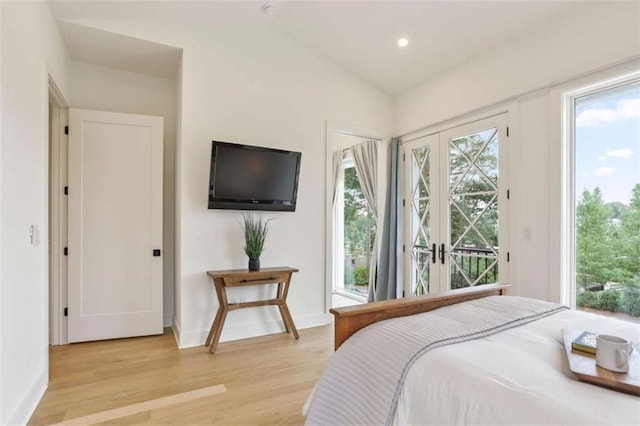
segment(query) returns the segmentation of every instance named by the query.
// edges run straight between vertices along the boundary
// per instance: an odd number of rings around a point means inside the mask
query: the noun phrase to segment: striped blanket
[[[531,299],[509,296],[493,296],[445,307],[421,314],[387,320],[366,327],[349,338],[332,357],[316,389],[308,411],[306,425],[391,425],[396,406],[407,373],[417,358],[431,349],[489,335],[543,318],[568,308],[557,304]]]

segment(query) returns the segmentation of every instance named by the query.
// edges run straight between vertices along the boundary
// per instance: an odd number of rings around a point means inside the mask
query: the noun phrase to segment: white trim
[[[47,136],[47,147],[52,147],[48,152],[47,161],[51,160],[47,166],[48,171],[50,169],[51,183],[47,176],[47,191],[51,188],[56,188],[60,191],[51,191],[50,204],[47,198],[47,214],[51,216],[51,275],[47,286],[50,291],[47,302],[51,311],[47,318],[51,323],[47,330],[52,329],[51,343],[55,345],[67,344],[67,320],[63,313],[67,298],[67,265],[66,258],[62,255],[63,249],[67,244],[67,202],[61,189],[68,185],[67,176],[67,149],[68,139],[64,132],[64,128],[68,123],[68,104],[52,77],[48,74],[48,101],[52,104],[51,125],[51,142]]]
[[[267,320],[250,324],[242,324],[236,325],[229,323],[225,323],[220,341],[221,343],[231,341],[254,337],[261,337],[267,335],[274,334],[285,333],[284,325],[281,318]],[[185,332],[174,326],[173,329],[177,339],[179,349],[183,349],[192,347],[203,346],[209,333],[210,329]],[[331,324],[333,320],[333,316],[326,313],[292,318],[298,330]]]
[[[332,293],[352,300],[354,300],[363,303],[367,303],[367,297],[361,296],[350,291],[339,289],[335,289]]]
[[[333,184],[333,175],[332,158],[334,151],[346,148],[334,146],[332,135],[337,134],[379,141],[378,150],[378,207],[384,206],[386,184],[380,186],[380,182],[386,182],[386,147],[389,139],[382,132],[326,120],[325,147],[325,258],[325,298],[324,311],[327,315],[332,305],[332,297],[335,277],[334,265],[335,261],[333,250],[334,233]],[[381,222],[381,214],[378,219],[378,230]]]
[[[6,423],[8,425],[26,425],[34,412],[47,389],[48,383],[48,368],[45,368],[36,379],[28,392],[24,395],[13,413],[11,414]],[[48,364],[48,359],[46,361]]]
[[[560,260],[559,271],[561,279],[560,302],[575,309],[576,305],[576,288],[575,284],[576,270],[576,238],[575,173],[575,100],[580,97],[640,81],[640,70],[625,72],[614,77],[596,76],[589,78],[589,82],[576,81],[572,86],[559,94],[561,98],[560,105],[555,104],[552,98],[552,105],[560,108],[561,116],[559,133],[561,140],[560,146],[561,154],[560,176],[561,186],[560,198],[561,202],[560,233]],[[550,113],[557,112],[557,108],[552,108]]]

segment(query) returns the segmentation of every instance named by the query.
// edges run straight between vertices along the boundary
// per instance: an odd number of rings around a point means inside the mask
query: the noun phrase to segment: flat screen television
[[[255,210],[282,211],[295,211],[301,159],[301,153],[297,152],[216,141],[212,141],[208,205],[208,209]]]

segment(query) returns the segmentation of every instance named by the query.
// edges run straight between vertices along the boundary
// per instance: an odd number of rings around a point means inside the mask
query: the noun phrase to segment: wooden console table
[[[273,268],[263,268],[259,271],[237,270],[215,271],[208,271],[207,274],[213,279],[219,304],[219,308],[215,317],[205,345],[210,347],[210,353],[215,353],[220,338],[227,314],[230,310],[253,307],[273,305],[278,306],[283,320],[286,332],[291,332],[295,338],[300,338],[286,303],[291,277],[294,272],[298,272],[298,269],[286,267],[275,267]],[[237,303],[228,303],[226,292],[226,287],[235,287],[270,284],[277,284],[276,297],[272,299]]]

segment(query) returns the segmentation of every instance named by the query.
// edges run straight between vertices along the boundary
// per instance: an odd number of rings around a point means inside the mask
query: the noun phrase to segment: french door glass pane
[[[495,282],[498,280],[498,151],[499,136],[497,127],[483,131],[449,140],[449,196],[450,246],[448,255],[450,263],[450,288],[454,289]]]
[[[411,267],[414,285],[413,292],[415,296],[428,293],[429,289],[431,246],[430,219],[431,204],[430,181],[430,172],[431,150],[429,146],[423,146],[411,150],[411,225],[412,234]]]

